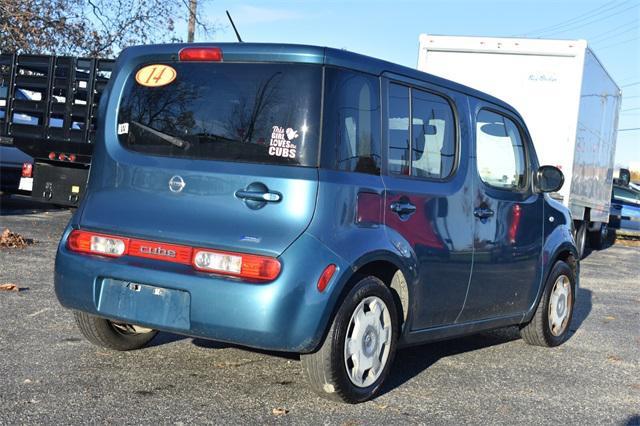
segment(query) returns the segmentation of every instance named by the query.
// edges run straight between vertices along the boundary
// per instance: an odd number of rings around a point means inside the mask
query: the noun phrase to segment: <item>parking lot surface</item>
[[[397,355],[391,375],[381,397],[360,405],[337,404],[320,399],[308,389],[296,354],[267,353],[199,339],[160,333],[147,349],[124,353],[107,351],[85,342],[76,328],[71,313],[58,304],[53,289],[53,272],[56,243],[73,211],[47,208],[2,196],[0,208],[0,228],[8,228],[36,242],[25,249],[0,249],[0,284],[15,283],[21,292],[0,291],[0,424],[35,423],[150,423],[177,424],[200,423],[392,424],[405,423],[464,424],[601,424],[640,425],[640,248],[617,245],[589,255],[581,264],[581,283],[569,341],[561,347],[550,349],[527,346],[518,336],[517,329],[512,328],[401,350]]]

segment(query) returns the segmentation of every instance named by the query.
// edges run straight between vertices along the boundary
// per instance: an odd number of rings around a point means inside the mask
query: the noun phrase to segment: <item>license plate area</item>
[[[97,311],[107,316],[129,321],[133,324],[151,325],[160,328],[188,330],[190,326],[190,294],[185,291],[120,280],[106,278],[102,280],[98,298]]]
[[[19,187],[18,189],[22,191],[26,191],[31,192],[33,187],[33,178],[23,177],[22,176],[19,182]]]

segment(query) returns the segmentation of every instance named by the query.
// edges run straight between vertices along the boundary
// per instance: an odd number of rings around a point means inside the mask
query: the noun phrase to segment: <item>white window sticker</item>
[[[128,134],[129,123],[122,123],[120,124],[118,124],[118,131],[117,129],[118,135],[124,134]]]
[[[293,141],[299,136],[298,131],[291,128],[286,128],[278,126],[273,126],[268,152],[270,156],[274,156],[286,158],[296,158],[297,150],[297,145]]]

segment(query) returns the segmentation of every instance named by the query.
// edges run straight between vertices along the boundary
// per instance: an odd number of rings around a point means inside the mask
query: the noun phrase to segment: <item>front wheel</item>
[[[388,287],[376,277],[369,276],[362,279],[351,290],[336,313],[328,333],[320,349],[314,353],[301,355],[301,359],[306,376],[314,391],[324,397],[342,402],[357,403],[370,399],[377,393],[388,374],[395,352],[398,335],[398,316],[393,297]]]
[[[569,328],[573,313],[575,296],[574,298],[576,278],[568,264],[559,260],[554,266],[546,281],[544,291],[535,313],[530,322],[522,326],[520,332],[521,336],[526,343],[533,345],[549,347],[558,346],[569,338]]]

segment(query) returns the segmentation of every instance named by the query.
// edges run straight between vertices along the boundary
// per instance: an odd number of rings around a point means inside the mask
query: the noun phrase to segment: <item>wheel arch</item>
[[[577,294],[579,287],[579,275],[580,269],[579,260],[579,256],[575,245],[568,241],[566,241],[561,244],[547,257],[540,285],[534,302],[527,313],[525,315],[522,322],[525,323],[531,320],[541,300],[546,284],[546,282],[555,264],[559,261],[567,263],[574,273],[575,282],[574,295],[574,304],[577,299]]]
[[[415,281],[416,266],[411,264],[413,258],[405,259],[390,251],[382,250],[366,254],[357,259],[343,276],[341,280],[342,284],[339,289],[336,289],[339,293],[332,309],[329,324],[349,292],[359,280],[366,276],[373,276],[381,280],[391,291],[399,315],[400,333],[404,332],[404,325],[410,322],[412,310],[412,289],[410,283]],[[322,341],[326,335],[329,327],[325,328]]]

